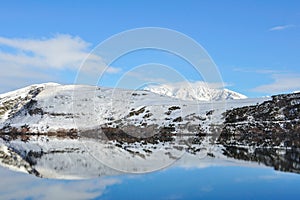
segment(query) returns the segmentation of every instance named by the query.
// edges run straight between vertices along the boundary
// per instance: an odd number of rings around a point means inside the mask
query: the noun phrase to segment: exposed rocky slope
[[[276,170],[300,173],[300,93],[294,93],[292,94],[288,94],[272,96],[272,99],[256,105],[237,108],[228,111],[224,114],[225,118],[224,125],[220,136],[218,139],[218,143],[224,147],[224,154],[227,156],[243,160],[260,162],[268,166],[273,166]]]
[[[295,93],[291,94],[288,94],[272,96],[272,99],[257,105],[247,106],[230,110],[225,113],[225,117],[224,126],[222,130],[220,139],[222,143],[235,144],[239,144],[265,146],[300,147],[300,93]]]

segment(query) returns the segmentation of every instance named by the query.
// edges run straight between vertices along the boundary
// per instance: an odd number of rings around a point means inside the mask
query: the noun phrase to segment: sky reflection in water
[[[8,170],[0,166],[0,175],[1,179],[0,186],[0,195],[1,199],[286,199],[299,197],[300,193],[299,189],[300,181],[300,175],[275,171],[271,168],[259,168],[249,167],[227,166],[225,167],[220,166],[216,167],[200,168],[183,169],[185,168],[174,167],[161,171],[140,175],[125,175],[85,180],[65,180],[43,179],[29,175]]]

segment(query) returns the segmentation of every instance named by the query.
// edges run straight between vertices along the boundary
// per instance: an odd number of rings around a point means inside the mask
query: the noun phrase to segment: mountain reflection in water
[[[299,162],[300,151],[296,148],[264,147],[258,147],[242,145],[222,144],[220,138],[217,143],[212,145],[210,136],[184,137],[169,139],[162,141],[151,140],[147,141],[131,142],[111,140],[103,141],[96,137],[89,138],[85,137],[77,138],[41,136],[29,136],[26,140],[19,138],[13,138],[4,137],[0,138],[0,163],[6,168],[0,167],[0,199],[121,199],[247,199],[279,199],[294,198],[299,196],[300,171]],[[292,173],[284,173],[275,170],[283,171]]]
[[[138,174],[155,171],[173,166],[203,167],[218,163],[222,165],[230,163],[237,166],[267,166],[272,167],[276,170],[287,172],[300,173],[300,148],[271,146],[259,147],[251,146],[222,144],[221,140],[215,144],[211,144],[212,137],[208,136],[181,138],[174,137],[165,141],[155,140],[132,142],[117,141],[115,140],[101,140],[94,138],[88,138],[84,137],[78,138],[65,138],[42,136],[31,136],[25,141],[20,138],[16,138],[8,140],[0,139],[0,164],[10,169],[25,172],[40,177],[62,179],[82,179],[131,173],[138,173]]]

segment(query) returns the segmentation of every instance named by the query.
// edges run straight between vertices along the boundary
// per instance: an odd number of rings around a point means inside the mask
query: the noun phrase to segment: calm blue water
[[[84,180],[65,180],[43,179],[26,174],[10,171],[0,166],[0,199],[150,199],[173,199],[242,199],[298,199],[300,195],[300,174],[286,173],[275,171],[271,168],[237,167],[227,167],[218,166],[220,167],[197,168],[187,169],[175,167],[152,173],[140,175],[124,175]]]

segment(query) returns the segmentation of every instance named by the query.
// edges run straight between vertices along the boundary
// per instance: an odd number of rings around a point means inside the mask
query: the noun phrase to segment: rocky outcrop
[[[226,145],[223,151],[224,151],[224,155],[231,157],[235,159],[256,162],[261,163],[267,166],[272,167],[276,170],[288,172],[300,173],[300,149],[298,148],[260,148],[262,147],[252,149],[247,147],[227,146]]]
[[[300,93],[288,94],[272,96],[272,99],[257,105],[251,106],[247,106],[230,110],[224,113],[225,120],[220,137],[218,139],[218,143],[224,147],[223,151],[224,155],[237,159],[262,163],[268,166],[272,166],[276,170],[300,173]]]
[[[272,96],[272,99],[257,105],[251,106],[247,106],[226,111],[224,115],[225,117],[224,125],[219,140],[223,144],[228,144],[226,145],[235,144],[233,145],[239,144],[257,146],[272,146],[295,147],[300,148],[300,93],[296,93],[294,94],[288,94]]]

